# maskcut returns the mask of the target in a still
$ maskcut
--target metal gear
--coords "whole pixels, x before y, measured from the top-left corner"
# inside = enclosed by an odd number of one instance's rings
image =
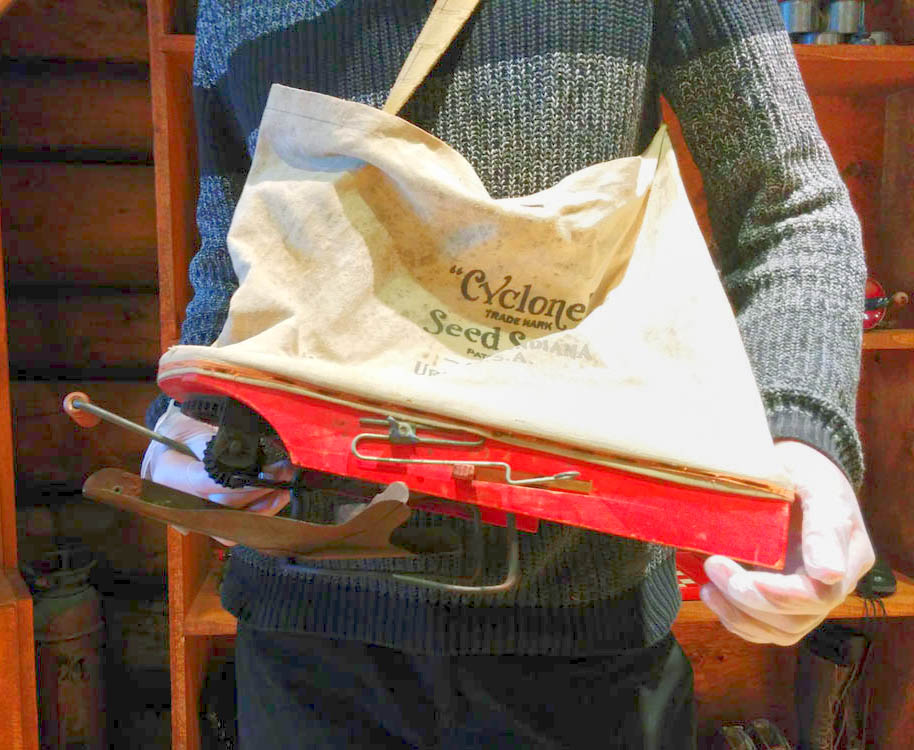
[[[203,463],[208,475],[217,483],[228,488],[235,489],[250,485],[259,478],[259,471],[247,471],[226,465],[215,455],[213,448],[217,437],[213,437],[207,444],[204,450]]]

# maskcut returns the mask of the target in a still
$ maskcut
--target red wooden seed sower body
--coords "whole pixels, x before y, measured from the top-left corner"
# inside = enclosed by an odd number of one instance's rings
[[[179,402],[193,395],[229,396],[260,414],[279,434],[294,465],[325,472],[385,484],[403,480],[412,491],[479,506],[482,522],[504,526],[507,513],[516,514],[517,529],[535,532],[539,519],[709,554],[725,554],[736,560],[778,569],[784,564],[791,501],[685,485],[489,439],[474,448],[425,445],[396,445],[385,442],[386,432],[361,425],[360,417],[377,418],[379,414],[265,386],[185,370],[172,374],[160,373],[159,386]],[[590,492],[551,489],[541,486],[517,486],[498,481],[482,481],[449,465],[387,463],[357,458],[350,449],[355,435],[376,431],[382,440],[367,442],[363,449],[379,456],[466,461],[505,461],[516,471],[544,477],[571,470],[579,472],[578,479],[591,483]],[[424,499],[411,499],[410,507],[454,515],[464,515],[453,506]]]

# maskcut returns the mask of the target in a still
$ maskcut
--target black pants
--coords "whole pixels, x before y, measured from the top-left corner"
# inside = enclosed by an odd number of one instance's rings
[[[496,656],[418,656],[360,643],[261,631],[239,623],[236,652],[239,737],[241,750],[316,748],[433,748],[441,750],[472,748],[522,748],[529,750],[568,748],[694,749],[692,670],[687,659],[672,636],[649,648],[587,658]]]

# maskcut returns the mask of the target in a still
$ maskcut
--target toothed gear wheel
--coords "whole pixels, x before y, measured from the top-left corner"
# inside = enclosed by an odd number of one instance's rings
[[[204,450],[203,463],[208,475],[217,483],[225,487],[235,489],[247,486],[259,477],[259,472],[246,471],[226,466],[216,457],[211,453],[215,440],[215,436],[207,444]]]
[[[184,400],[179,408],[184,415],[211,425],[218,427],[222,419],[223,413],[230,399],[221,396],[191,395]],[[283,452],[283,458],[287,456],[277,433],[270,423],[262,418],[258,418],[262,448],[269,444],[279,444],[276,448],[270,447],[274,454],[277,450]]]
[[[198,395],[191,395],[183,401],[180,408],[184,415],[214,426],[219,426],[227,399],[226,397]]]

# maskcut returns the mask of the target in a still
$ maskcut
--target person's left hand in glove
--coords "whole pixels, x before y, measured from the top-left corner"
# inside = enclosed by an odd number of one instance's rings
[[[711,582],[701,588],[701,598],[728,630],[750,642],[792,645],[824,621],[832,609],[841,603],[875,562],[875,556],[854,491],[841,469],[822,453],[806,444],[791,440],[777,442],[775,448],[795,486],[800,514],[795,511],[789,538],[786,565],[783,573],[746,568],[723,556],[710,556],[703,565]]]

